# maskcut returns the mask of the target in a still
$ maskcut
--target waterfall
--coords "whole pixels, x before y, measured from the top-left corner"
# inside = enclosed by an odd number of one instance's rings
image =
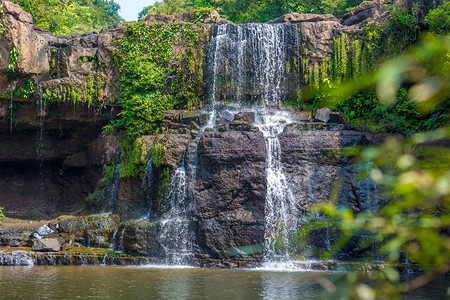
[[[165,263],[172,265],[186,265],[193,256],[192,252],[193,246],[193,239],[191,227],[191,222],[187,207],[187,188],[185,162],[184,154],[180,164],[174,173],[171,183],[171,192],[170,196],[171,206],[169,211],[160,222],[160,242],[164,252]]]
[[[270,104],[285,101],[293,88],[297,87],[295,76],[289,76],[291,70],[295,65],[296,50],[298,49],[298,33],[296,25],[280,24],[246,24],[240,25],[226,24],[213,27],[211,41],[206,59],[208,68],[207,76],[208,92],[213,105],[217,101],[230,101],[249,104],[260,103]]]
[[[44,180],[44,160],[43,155],[44,129],[44,104],[43,91],[42,82],[39,85],[39,100],[38,104],[39,114],[39,122],[38,139],[38,143],[36,151],[37,153],[39,164],[39,197],[42,199],[45,187]]]
[[[214,127],[217,117],[226,112],[231,113],[250,111],[255,114],[255,125],[260,129],[264,136],[266,143],[266,183],[267,189],[265,207],[265,262],[284,262],[294,259],[291,238],[292,234],[298,229],[298,220],[301,213],[298,208],[297,201],[290,189],[283,168],[281,157],[281,146],[278,137],[283,131],[286,125],[295,122],[290,112],[270,106],[287,100],[289,96],[298,84],[295,76],[291,76],[291,70],[297,65],[296,58],[298,51],[298,33],[296,25],[284,24],[248,24],[238,25],[226,24],[213,27],[211,40],[206,58],[207,62],[207,78],[209,98],[212,104],[212,111],[208,126]],[[226,106],[225,111],[218,101],[231,101],[237,104]]]

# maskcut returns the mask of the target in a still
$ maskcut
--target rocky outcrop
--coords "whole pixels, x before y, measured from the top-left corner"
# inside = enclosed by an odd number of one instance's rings
[[[373,1],[365,1],[360,4],[356,9],[348,13],[343,16],[342,25],[347,26],[353,26],[357,25],[359,28],[363,28],[370,22],[379,22],[388,18],[389,16],[389,11],[387,7],[388,1],[384,0],[377,0]]]
[[[108,182],[100,181],[104,175],[104,165],[118,164],[121,147],[120,138],[109,136],[101,137],[102,127],[120,112],[114,104],[117,90],[117,71],[113,61],[114,42],[126,35],[126,26],[122,24],[105,27],[100,31],[71,36],[56,36],[33,25],[31,15],[21,10],[18,5],[1,0],[7,29],[0,37],[0,118],[7,119],[12,112],[10,105],[13,101],[16,107],[14,122],[9,120],[0,124],[0,169],[4,175],[0,179],[0,205],[5,206],[5,212],[12,216],[21,216],[32,212],[50,218],[63,214],[104,210],[98,198],[108,187]],[[163,167],[175,168],[187,143],[198,131],[186,129],[190,125],[168,118],[162,125],[165,131],[176,134],[154,136],[145,138],[147,150],[151,148],[154,141],[165,141],[167,152]],[[118,203],[117,212],[129,219],[139,217],[148,212],[134,208],[145,202],[144,195],[134,187],[142,184],[140,179],[128,178],[119,182],[118,199],[126,199],[124,203]],[[95,101],[104,103],[100,108],[81,103],[73,103],[68,99],[55,102],[49,101],[60,89],[77,91],[82,98],[88,85],[92,85],[97,92],[92,96]],[[199,17],[192,13],[175,16],[146,16],[146,23],[181,21],[185,22],[198,21]],[[205,37],[212,24],[228,23],[214,11],[208,16],[203,16],[203,30]],[[7,72],[12,49],[20,50],[13,75]],[[27,96],[8,95],[25,83],[33,85]],[[182,54],[184,45],[175,45],[174,53]],[[158,197],[156,188],[153,199]],[[194,119],[198,120],[198,115],[194,114]]]
[[[31,238],[33,234],[39,228],[47,223],[47,221],[34,221],[5,218],[0,225],[0,246],[22,247],[31,246],[32,244]]]
[[[405,0],[406,6],[409,11],[414,13],[420,22],[424,21],[424,20],[426,16],[429,12],[430,10],[438,8],[438,6],[443,5],[446,0]]]
[[[103,214],[99,215],[91,215],[83,217],[66,216],[62,216],[50,222],[50,227],[56,232],[48,237],[55,237],[59,239],[63,248],[69,248],[73,247],[75,243],[89,247],[107,248],[115,242],[113,238],[119,227],[119,216],[112,214]]]
[[[213,257],[224,257],[234,249],[241,246],[261,244],[264,239],[265,162],[266,153],[263,135],[257,128],[246,124],[231,124],[214,129],[206,129],[198,144],[198,165],[197,169],[195,203],[196,207],[194,218],[198,219],[198,237],[201,250]]]

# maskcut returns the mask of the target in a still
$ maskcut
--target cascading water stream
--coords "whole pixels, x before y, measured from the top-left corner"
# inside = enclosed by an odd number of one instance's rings
[[[292,252],[290,248],[291,238],[292,234],[298,229],[297,216],[296,200],[289,187],[283,168],[281,160],[281,145],[278,136],[290,120],[288,116],[279,113],[274,115],[266,115],[262,116],[261,124],[256,123],[264,135],[266,142],[266,191],[265,214],[265,245],[266,253],[264,258],[265,262],[284,262],[292,259]]]
[[[187,208],[187,189],[185,161],[184,154],[182,160],[182,161],[174,173],[171,184],[171,196],[170,194],[171,207],[169,211],[160,223],[160,242],[164,252],[165,263],[171,265],[187,265],[193,256],[193,240],[191,226],[191,222]]]
[[[43,153],[44,131],[44,105],[43,90],[42,83],[40,83],[39,86],[39,100],[38,104],[39,114],[39,123],[38,138],[37,153],[39,164],[39,197],[41,197],[41,199],[44,192],[45,185],[44,182],[44,162]]]

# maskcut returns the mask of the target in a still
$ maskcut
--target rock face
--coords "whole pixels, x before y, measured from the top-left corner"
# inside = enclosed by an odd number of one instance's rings
[[[265,164],[266,153],[263,135],[257,128],[249,125],[239,125],[230,124],[214,129],[207,129],[202,136],[198,145],[198,162],[195,200],[196,206],[194,218],[198,219],[199,244],[202,251],[214,257],[224,257],[228,252],[236,247],[263,243],[264,237]]]

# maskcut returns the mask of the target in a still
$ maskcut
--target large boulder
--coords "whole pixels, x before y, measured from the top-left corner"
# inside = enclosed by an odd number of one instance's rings
[[[340,22],[337,18],[330,14],[325,14],[321,15],[317,14],[310,14],[308,13],[302,14],[294,12],[282,16],[274,20],[267,22],[276,24],[277,23],[296,24],[306,22],[320,22],[325,21]]]
[[[114,214],[103,214],[101,215],[92,215],[84,218],[85,234],[85,245],[89,247],[109,247],[112,240],[113,234],[118,230],[119,226],[119,216]]]
[[[4,8],[5,20],[8,26],[4,33],[0,37],[0,57],[3,57],[0,61],[0,74],[5,74],[10,62],[10,51],[14,48],[19,49],[20,53],[20,58],[17,62],[16,68],[25,73],[30,73],[34,74],[46,72],[50,69],[48,47],[49,41],[53,38],[50,32],[37,28],[33,23],[31,15],[21,9],[19,5],[2,0],[0,3]],[[0,90],[0,95],[5,92]]]
[[[383,20],[389,17],[389,10],[386,5],[388,1],[384,0],[376,0],[374,1],[365,1],[360,4],[356,9],[348,13],[343,16],[342,24],[346,26],[359,25],[357,26],[361,28],[366,25],[370,22]]]
[[[206,129],[198,144],[198,163],[196,180],[195,207],[196,212],[194,218],[198,219],[199,244],[201,248],[213,257],[225,257],[233,248],[264,243],[264,211],[265,189],[265,170],[266,150],[263,134],[255,127],[245,124],[228,124],[215,129]]]
[[[159,232],[159,225],[157,222],[153,222],[146,220],[141,221],[130,221],[122,223],[115,238],[116,250],[124,251],[131,254],[143,256],[161,257],[163,255],[161,245],[158,241]]]

